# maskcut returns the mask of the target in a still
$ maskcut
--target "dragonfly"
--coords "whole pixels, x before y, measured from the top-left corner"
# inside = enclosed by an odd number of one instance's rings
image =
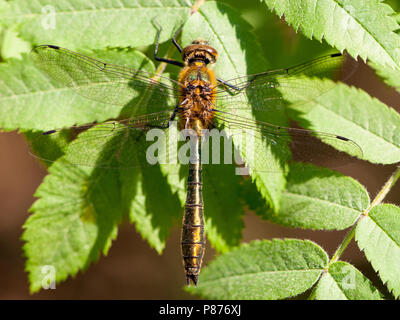
[[[272,107],[279,105],[284,99],[277,89],[308,91],[312,89],[300,80],[307,77],[330,77],[342,69],[346,56],[340,53],[324,56],[294,67],[261,72],[230,79],[223,79],[216,75],[211,66],[217,62],[219,52],[206,41],[198,39],[182,49],[177,40],[178,30],[171,41],[182,56],[182,61],[158,56],[159,39],[161,31],[159,26],[156,40],[154,60],[180,67],[180,73],[176,80],[123,66],[97,60],[55,45],[39,45],[32,50],[31,56],[35,63],[49,76],[86,98],[103,103],[119,106],[131,106],[131,116],[108,121],[52,130],[38,133],[32,143],[41,145],[41,154],[31,149],[34,155],[45,161],[55,161],[60,156],[44,152],[47,146],[50,150],[53,139],[65,140],[67,161],[73,165],[107,168],[143,165],[146,161],[144,154],[150,143],[142,137],[152,130],[169,130],[174,120],[179,131],[185,131],[184,141],[191,141],[188,167],[187,188],[181,233],[181,252],[187,285],[197,285],[205,249],[204,206],[202,191],[202,143],[207,135],[206,130],[227,129],[229,134],[237,138],[242,134],[246,143],[253,139],[258,147],[269,149],[287,161],[318,162],[320,158],[330,159],[335,167],[351,161],[351,157],[362,158],[362,150],[355,142],[345,136],[308,130],[296,127],[283,127],[244,116],[254,111],[268,115]],[[276,164],[271,164],[256,151],[251,162],[246,155],[241,154],[245,164],[257,169],[274,172],[282,169]],[[133,151],[128,147],[131,142],[135,147]],[[73,135],[64,139],[66,132]],[[297,103],[307,102],[307,97]],[[242,133],[235,134],[235,129]]]

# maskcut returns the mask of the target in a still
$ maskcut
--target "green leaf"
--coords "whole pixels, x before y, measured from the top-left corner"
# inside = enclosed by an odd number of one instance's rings
[[[156,17],[158,24],[163,26],[162,42],[169,38],[183,23],[189,14],[192,0],[166,0],[162,1],[150,0],[136,0],[109,2],[100,0],[83,1],[79,0],[59,1],[54,2],[21,0],[10,2],[7,9],[0,12],[0,20],[3,25],[20,24],[20,35],[25,39],[36,44],[52,44],[74,49],[83,47],[100,49],[110,47],[145,46],[153,43],[156,35],[156,29],[151,20]]]
[[[328,271],[323,274],[319,281],[315,290],[315,297],[319,300],[381,300],[382,298],[381,294],[363,274],[350,264],[342,261],[338,261],[330,264]]]
[[[371,263],[373,267],[378,273],[383,282],[386,283],[391,292],[398,298],[400,295],[400,271],[399,267],[400,263],[400,208],[390,204],[383,204],[375,207],[371,210],[368,216],[363,217],[357,226],[355,238],[361,250],[363,250],[367,258]]]
[[[116,118],[122,111],[123,107],[93,101],[82,97],[65,85],[50,78],[33,63],[30,58],[24,55],[24,60],[12,60],[7,64],[0,64],[0,87],[0,126],[4,130],[14,130],[18,128],[22,130],[39,130],[44,131],[52,129],[80,124],[90,123],[94,121],[103,121],[110,118]],[[104,61],[131,66],[136,69],[141,69],[150,73],[154,73],[154,64],[141,53],[134,51],[95,51],[92,55]],[[135,92],[132,90],[132,98],[135,98]]]
[[[264,47],[264,54],[273,67],[274,68],[285,68],[297,65],[309,60],[315,58],[330,54],[337,53],[337,50],[331,47],[325,42],[320,42],[309,39],[300,33],[296,33],[291,27],[284,23],[272,12],[265,10],[264,3],[259,7],[252,9],[258,12],[254,12],[260,20],[260,24],[263,23],[257,29],[257,34]],[[272,45],[275,50],[269,50]],[[264,31],[268,29],[268,33]],[[249,5],[246,3],[245,7]]]
[[[345,49],[354,57],[361,56],[365,61],[367,58],[375,63],[400,70],[400,37],[394,32],[400,28],[395,18],[393,8],[379,0],[268,0],[264,0],[268,7],[276,12],[278,16],[285,16],[285,20],[296,30],[300,29],[305,36],[319,40],[325,39],[327,43],[335,47],[341,51]]]
[[[306,105],[298,105],[292,108],[294,111],[290,113],[291,117],[298,121],[301,126],[309,129],[331,133],[349,138],[356,142],[361,148],[363,152],[363,159],[373,163],[388,164],[396,163],[400,161],[400,116],[394,109],[387,106],[378,100],[370,97],[367,93],[359,89],[342,84],[338,84],[332,88],[332,82],[327,80],[310,79],[304,80],[304,84],[311,88],[324,88],[320,81],[325,81],[326,92]],[[285,99],[297,101],[295,100],[308,94],[301,90],[286,92],[281,87],[281,91]]]
[[[101,253],[106,254],[117,234],[117,225],[122,219],[121,197],[118,184],[118,172],[111,170],[98,170],[73,167],[60,160],[50,168],[48,175],[35,194],[39,198],[30,209],[33,213],[24,224],[24,232],[22,238],[25,242],[24,250],[27,260],[25,269],[29,272],[30,288],[31,292],[36,292],[42,287],[44,276],[43,267],[48,266],[55,267],[56,282],[64,281],[68,276],[75,276],[79,270],[84,270],[93,262],[97,261]]]
[[[130,129],[125,129],[120,138],[113,141],[111,145],[119,145],[122,147],[119,161],[123,164],[119,170],[120,189],[124,211],[128,213],[130,221],[135,224],[135,228],[141,235],[160,255],[165,247],[166,241],[170,234],[171,228],[179,223],[182,217],[183,211],[182,206],[184,200],[180,198],[179,191],[184,189],[185,178],[179,175],[179,165],[160,165],[150,166],[147,161],[146,156],[146,151],[153,141],[143,141],[147,138],[142,134],[129,133]],[[115,158],[115,148],[107,158]],[[133,167],[125,167],[131,163]],[[171,184],[172,180],[176,184]]]
[[[197,13],[191,16],[184,26],[182,37],[183,46],[191,43],[194,39],[201,38],[206,39],[219,53],[217,62],[214,69],[217,76],[225,80],[252,73],[256,73],[267,70],[267,65],[263,57],[260,46],[251,30],[251,26],[241,18],[239,13],[223,3],[215,2],[206,2]],[[240,136],[234,135],[233,140],[250,167],[252,178],[260,192],[273,208],[278,208],[280,194],[285,184],[284,173],[285,167],[281,164],[282,159],[277,159],[266,141],[255,141],[260,144],[255,146],[258,156],[281,170],[281,172],[263,172],[263,168],[255,167],[256,162],[252,163],[249,155],[246,159],[246,148]],[[241,116],[261,120],[267,120],[271,123],[282,125],[288,124],[283,109],[276,105],[271,112],[251,112],[251,109],[241,110]],[[249,96],[249,105],[252,106],[252,100]],[[262,160],[256,163],[264,163]],[[235,107],[241,109],[239,105]]]
[[[50,168],[49,173],[36,195],[39,199],[32,208],[34,215],[28,220],[23,238],[27,242],[25,251],[28,259],[27,264],[33,291],[39,290],[43,276],[41,272],[42,265],[53,265],[56,269],[58,281],[64,280],[68,275],[75,275],[78,270],[85,270],[90,262],[97,260],[100,251],[106,253],[110,245],[110,241],[115,235],[117,225],[127,213],[144,239],[160,253],[163,249],[171,228],[182,215],[181,204],[177,196],[170,189],[165,176],[167,171],[161,171],[159,166],[147,167],[143,145],[143,135],[137,136],[127,128],[119,134],[103,136],[103,145],[98,146],[99,140],[89,139],[100,129],[93,127],[79,135],[73,143],[63,148],[64,156],[56,161]],[[102,165],[108,164],[113,169],[77,167],[70,165],[69,159],[78,160],[81,153],[86,161],[94,163],[91,159],[87,159],[88,151]],[[133,168],[120,166],[119,161],[125,165],[132,164]],[[116,156],[116,149],[120,150],[119,157]]]
[[[0,0],[0,10],[5,10],[7,8],[7,4],[6,0]]]
[[[370,64],[377,72],[379,76],[383,78],[386,84],[393,87],[399,92],[400,92],[400,71],[386,67],[381,67],[375,64],[371,63]]]
[[[215,249],[220,252],[225,252],[234,246],[238,245],[241,238],[241,233],[244,226],[242,219],[244,214],[244,210],[239,198],[240,182],[240,177],[235,174],[235,166],[224,164],[211,164],[203,166],[204,180],[203,190],[204,196],[204,211],[206,222],[206,231],[207,237]]]
[[[138,168],[120,170],[121,192],[125,206],[129,213],[130,221],[134,223],[136,229],[141,235],[160,255],[164,248],[172,227],[179,224],[183,214],[182,206],[177,195],[172,192],[167,180],[167,173],[161,171],[160,167],[156,166],[157,167],[145,168],[139,171]],[[132,152],[135,153],[135,146],[132,144]]]
[[[17,32],[12,29],[1,30],[0,26],[0,56],[5,59],[9,59],[13,57],[21,59],[21,53],[25,53],[30,51],[31,47],[29,43],[19,38]]]
[[[310,288],[317,280],[328,264],[327,254],[316,244],[307,240],[286,239],[282,240],[277,239],[270,241],[255,241],[250,244],[244,244],[228,253],[222,255],[217,258],[205,268],[200,275],[198,288],[188,287],[188,291],[209,299],[280,299],[297,295]]]
[[[369,206],[369,198],[368,193],[362,185],[352,178],[344,176],[339,173],[327,169],[315,167],[313,171],[311,166],[305,171],[294,164],[290,169],[288,177],[287,188],[282,194],[279,214],[274,214],[269,211],[264,212],[265,207],[258,208],[257,211],[261,216],[265,217],[273,222],[287,226],[294,227],[308,228],[320,230],[342,230],[352,225],[363,211]]]

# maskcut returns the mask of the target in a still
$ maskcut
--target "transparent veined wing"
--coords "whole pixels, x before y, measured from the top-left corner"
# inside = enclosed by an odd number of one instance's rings
[[[128,67],[108,63],[97,60],[61,47],[50,45],[41,45],[33,49],[31,53],[32,60],[46,73],[52,78],[69,87],[82,96],[99,102],[122,106],[132,103],[134,98],[148,95],[146,106],[147,107],[140,111],[141,105],[136,106],[135,114],[143,114],[160,111],[160,106],[165,106],[165,99],[169,97],[177,98],[179,83],[171,79],[165,77],[153,78],[153,75],[145,71],[137,70]],[[158,81],[161,78],[165,82],[172,83],[172,85]]]
[[[229,132],[227,136],[233,136],[234,142],[244,150],[245,161],[251,170],[258,171],[277,172],[281,172],[285,163],[296,162],[315,165],[334,169],[345,165],[353,161],[357,158],[361,159],[363,155],[362,149],[356,142],[343,136],[327,133],[313,131],[299,128],[292,128],[273,125],[265,122],[251,120],[234,114],[226,113],[218,113],[215,117],[216,126],[220,128],[224,128]],[[312,166],[305,165],[303,169],[308,170],[312,169]],[[266,148],[262,153],[260,148]]]
[[[154,155],[147,152],[153,143],[154,145],[155,139],[147,138],[147,134],[151,129],[156,130],[156,134],[162,138],[167,136],[166,129],[175,110],[170,110],[121,120],[115,120],[97,124],[97,123],[47,131],[33,134],[29,134],[28,138],[31,142],[30,149],[31,154],[43,161],[49,164],[57,160],[62,156],[65,162],[74,166],[79,166],[107,168],[143,167],[159,163],[163,156],[159,154]]]
[[[291,104],[297,104],[311,101],[321,95],[335,86],[335,81],[331,85],[321,84],[319,87],[316,83],[312,88],[302,80],[309,78],[333,79],[343,81],[347,80],[353,74],[357,67],[357,62],[351,59],[348,55],[337,53],[315,59],[297,66],[289,68],[268,71],[223,81],[236,88],[229,87],[221,82],[218,86],[216,95],[218,108],[225,111],[237,110],[251,108],[258,111],[269,111],[275,107],[279,106],[284,97],[291,99]]]

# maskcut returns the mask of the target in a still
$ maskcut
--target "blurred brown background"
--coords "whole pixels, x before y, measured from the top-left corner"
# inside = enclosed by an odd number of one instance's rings
[[[28,210],[34,200],[33,195],[46,173],[42,166],[28,154],[27,144],[22,136],[14,132],[0,134],[0,299],[190,299],[195,298],[181,290],[185,283],[183,268],[181,262],[179,244],[179,229],[175,227],[163,253],[160,257],[136,232],[133,225],[125,224],[120,227],[118,237],[114,242],[107,257],[101,257],[98,263],[91,266],[86,272],[57,285],[56,290],[45,290],[33,295],[29,294],[27,275],[24,271],[24,262],[21,237],[23,224],[29,215]],[[262,220],[249,211],[245,218],[245,229],[243,233],[243,243],[256,239],[270,239],[276,237],[290,237],[314,240],[332,255],[345,236],[346,231],[311,231],[281,227]],[[394,170],[395,166],[378,166],[361,161],[343,168],[342,172],[355,178],[366,187],[372,200]],[[362,65],[357,71],[352,83],[360,87],[400,112],[400,95],[383,84],[368,67]],[[341,259],[356,266],[386,295],[387,291],[353,240]],[[384,201],[400,205],[400,181]],[[208,246],[206,250],[205,264],[214,257],[215,251]],[[259,35],[267,31],[268,26],[255,25]],[[255,12],[244,12],[249,16]],[[159,266],[163,266],[163,272],[159,271]]]

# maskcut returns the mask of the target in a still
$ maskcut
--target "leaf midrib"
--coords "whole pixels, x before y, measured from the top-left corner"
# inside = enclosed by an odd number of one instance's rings
[[[319,268],[300,269],[284,270],[270,270],[266,271],[250,272],[241,274],[226,276],[217,279],[211,280],[203,280],[202,283],[207,283],[207,285],[211,283],[217,283],[221,281],[227,281],[231,282],[233,278],[234,279],[238,279],[249,276],[249,275],[270,274],[295,273],[294,272],[298,273],[303,273],[316,271],[320,271],[320,272],[324,271],[324,267]]]
[[[318,202],[330,204],[332,206],[333,206],[353,211],[359,214],[360,214],[363,212],[356,209],[349,207],[344,206],[344,205],[333,202],[331,202],[327,200],[319,198],[315,198],[311,196],[285,191],[284,194],[296,197],[306,198],[307,199],[311,199],[314,201],[318,201]]]
[[[400,249],[400,243],[398,243],[382,225],[377,222],[377,220],[373,219],[373,215],[371,218],[371,215],[366,216],[371,220],[380,231],[381,232],[396,245],[397,248]]]
[[[208,24],[213,33],[218,40],[220,44],[223,49],[224,53],[225,53],[229,60],[229,62],[232,68],[234,69],[237,76],[240,76],[236,67],[229,52],[226,48],[219,34],[213,27],[213,26],[207,18],[208,17],[204,14],[203,13],[201,9],[200,8],[200,13]]]

